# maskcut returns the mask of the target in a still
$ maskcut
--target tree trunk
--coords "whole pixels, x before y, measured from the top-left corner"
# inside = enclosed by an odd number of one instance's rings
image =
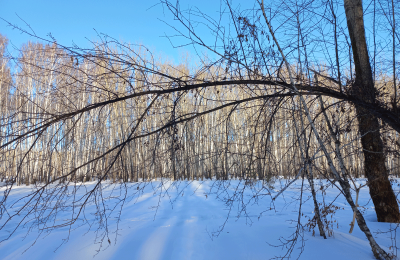
[[[383,144],[380,136],[378,119],[363,108],[356,106],[356,110],[364,156],[364,170],[369,184],[370,194],[376,210],[377,218],[379,222],[400,222],[400,216],[399,209],[396,198],[389,181],[385,163],[385,156],[383,152]],[[374,85],[365,36],[363,16],[362,0],[344,0],[344,4],[346,15],[349,33],[351,40],[355,65],[356,77],[355,82],[352,88],[352,94],[365,101],[372,103],[376,102],[376,90]]]

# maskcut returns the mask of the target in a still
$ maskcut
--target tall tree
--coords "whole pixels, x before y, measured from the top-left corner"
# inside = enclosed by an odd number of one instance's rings
[[[356,105],[356,110],[364,156],[364,168],[365,174],[368,179],[370,194],[374,204],[377,216],[379,222],[400,222],[400,215],[396,197],[392,189],[385,164],[385,159],[378,118],[362,107]],[[369,59],[364,26],[362,0],[344,0],[344,4],[348,28],[352,46],[356,76],[352,89],[352,94],[365,101],[372,104],[377,102],[376,96],[377,90],[374,85],[371,66]]]

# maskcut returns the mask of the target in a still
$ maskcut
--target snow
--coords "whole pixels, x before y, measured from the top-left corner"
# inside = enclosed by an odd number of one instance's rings
[[[244,181],[235,180],[227,181],[185,181],[172,183],[168,181],[154,181],[150,183],[138,183],[127,185],[106,183],[102,189],[106,199],[105,205],[108,209],[115,208],[113,213],[108,212],[108,236],[101,240],[105,228],[96,233],[98,220],[94,217],[95,206],[91,204],[85,208],[85,218],[94,225],[83,224],[83,216],[75,225],[62,227],[49,232],[40,233],[36,228],[27,233],[29,226],[22,227],[9,239],[0,243],[0,259],[93,259],[128,259],[175,259],[267,259],[286,255],[287,249],[279,242],[289,238],[295,232],[299,209],[301,180],[297,181],[274,201],[272,199],[288,181],[280,177],[268,190],[262,189],[262,182],[258,182],[251,186],[244,187]],[[332,216],[333,226],[333,235],[325,240],[319,236],[317,227],[314,236],[312,231],[304,230],[304,249],[299,259],[374,259],[368,242],[365,236],[356,225],[352,234],[348,233],[352,216],[352,211],[338,190],[330,185],[323,199],[320,191],[318,195],[319,202],[329,204],[337,197],[333,204],[342,208]],[[369,227],[380,245],[388,252],[393,252],[388,248],[396,241],[394,233],[373,233],[388,230],[396,225],[385,223],[378,223],[368,193],[368,187],[363,187],[360,192],[359,205],[364,206],[363,211]],[[32,192],[34,186],[19,186],[12,189],[8,206],[12,200],[17,204],[8,209],[10,213],[22,206],[22,201],[16,201]],[[304,226],[313,215],[313,205],[309,189],[302,196],[302,211],[301,222]],[[6,225],[0,232],[0,240],[6,238],[22,217],[22,215]],[[128,198],[125,202],[119,223],[116,221],[121,204],[118,198],[126,193]],[[302,242],[300,238],[294,248],[290,259],[295,259],[300,255]],[[58,225],[72,216],[67,211],[59,213],[55,221]],[[82,195],[96,184],[92,182],[81,185],[76,194]],[[326,181],[316,180],[316,186],[327,185]],[[236,196],[236,201],[230,204],[232,196]],[[357,180],[357,186],[366,180]],[[4,225],[4,215],[0,223]],[[399,189],[395,183],[394,189]],[[4,187],[0,191],[3,195]]]

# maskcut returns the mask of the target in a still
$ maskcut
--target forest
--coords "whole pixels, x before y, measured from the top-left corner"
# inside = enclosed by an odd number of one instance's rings
[[[223,182],[237,181],[242,185],[224,200],[228,205],[245,201],[243,194],[259,185],[256,196],[268,197],[272,201],[303,179],[309,189],[314,216],[308,223],[316,228],[320,236],[326,239],[331,233],[326,221],[330,218],[325,202],[321,203],[322,186],[316,184],[317,180],[323,180],[335,187],[354,213],[352,230],[356,224],[367,240],[376,259],[395,259],[395,254],[387,252],[375,241],[358,203],[360,189],[367,186],[379,222],[395,223],[390,227],[395,232],[400,222],[398,191],[391,186],[398,181],[400,172],[399,59],[400,39],[397,25],[400,21],[398,1],[303,1],[267,2],[256,0],[252,10],[241,10],[228,1],[222,3],[223,9],[216,18],[198,9],[181,9],[178,2],[161,1],[162,6],[174,16],[174,21],[167,21],[170,27],[190,44],[207,50],[211,55],[183,56],[178,64],[156,55],[144,46],[119,41],[107,35],[100,36],[90,49],[60,45],[55,39],[36,36],[37,42],[28,42],[12,53],[6,35],[0,35],[0,179],[2,193],[0,200],[0,232],[13,226],[8,236],[1,236],[2,241],[8,240],[19,228],[55,230],[78,223],[89,205],[96,205],[95,230],[107,229],[107,219],[111,214],[121,212],[131,190],[142,191],[141,183],[164,182]],[[105,200],[103,186],[110,183],[122,190],[117,197],[121,202],[113,208],[102,207]],[[14,202],[10,199],[14,190],[22,186],[30,186],[32,191],[19,200],[21,207],[11,209]],[[208,29],[215,39],[215,45],[203,41],[198,24]],[[60,224],[55,221],[62,212],[71,212],[69,218]],[[285,185],[274,193],[273,182],[286,179]],[[77,196],[79,188],[90,183],[86,192]],[[24,34],[33,34],[28,30],[9,24]],[[367,179],[363,186],[355,184],[361,178]],[[241,203],[240,210],[245,210],[247,204]]]

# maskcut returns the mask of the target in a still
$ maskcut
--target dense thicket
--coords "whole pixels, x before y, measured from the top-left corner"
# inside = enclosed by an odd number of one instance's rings
[[[116,181],[144,181],[157,178],[192,179],[217,178],[269,179],[278,176],[294,177],[303,166],[296,130],[300,130],[300,122],[304,120],[306,134],[310,136],[310,130],[293,96],[275,86],[241,85],[229,85],[190,90],[179,93],[167,93],[159,95],[155,92],[170,87],[171,82],[165,82],[161,76],[187,80],[185,84],[211,81],[232,76],[222,66],[212,66],[192,79],[188,64],[174,65],[167,62],[150,61],[140,49],[140,58],[134,53],[121,53],[117,48],[108,56],[76,57],[53,45],[29,44],[23,48],[10,73],[6,58],[3,59],[4,74],[2,84],[2,111],[1,126],[3,147],[2,151],[1,178],[5,181],[26,184],[72,181],[86,181],[100,178]],[[350,105],[333,98],[325,97],[324,101],[329,117],[338,135],[349,174],[355,177],[363,176],[363,162],[360,141],[354,108]],[[399,137],[393,130],[381,129],[386,141],[387,165],[391,173],[397,175],[399,171],[399,162],[395,145]],[[315,137],[309,137],[309,153],[317,176],[329,177],[329,168]],[[307,101],[314,120],[328,146],[332,150],[320,105],[314,97],[308,97]],[[157,73],[136,69],[131,71],[128,64],[121,64],[118,60],[120,56],[129,54],[135,64],[153,68]],[[124,97],[146,92],[150,94],[128,99]],[[119,98],[124,100],[108,105],[107,101]],[[106,103],[95,108],[90,105],[102,102]],[[321,76],[320,83],[331,84]],[[68,114],[81,111],[75,115]]]

